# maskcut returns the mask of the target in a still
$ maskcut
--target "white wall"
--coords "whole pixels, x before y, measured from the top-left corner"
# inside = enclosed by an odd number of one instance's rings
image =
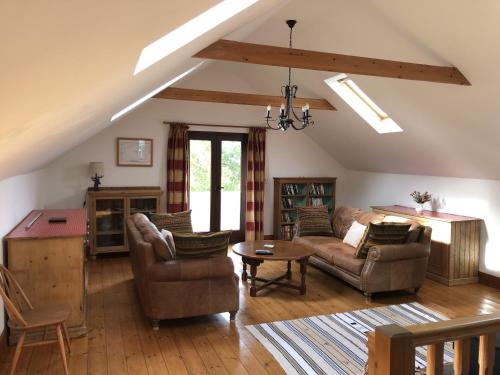
[[[86,188],[92,184],[88,175],[88,162],[93,161],[102,161],[105,165],[105,176],[102,181],[104,186],[161,186],[165,191],[166,179],[166,149],[169,127],[163,121],[190,121],[197,123],[227,124],[235,120],[234,124],[253,124],[254,120],[262,117],[262,108],[210,104],[154,100],[149,102],[100,133],[61,156],[45,168],[42,189],[47,208],[71,208],[82,207],[85,197]],[[342,177],[344,170],[331,156],[322,149],[305,133],[291,130],[285,133],[278,131],[267,131],[267,149],[265,199],[265,234],[272,234],[273,188],[273,177],[319,176],[339,177],[339,195],[342,195]],[[154,160],[153,167],[116,167],[116,137],[142,137],[154,139]],[[193,127],[192,130],[236,132],[246,130],[224,127]]]
[[[365,209],[372,205],[387,205],[398,204],[412,207],[416,207],[409,195],[412,191],[430,191],[433,195],[434,199],[432,208],[444,212],[481,218],[485,221],[482,226],[479,271],[500,276],[500,256],[498,247],[500,242],[500,181],[411,175],[390,174],[350,171],[347,174],[347,184],[346,188],[348,192],[344,197],[347,204]],[[430,204],[426,204],[426,209],[431,208]]]
[[[41,189],[41,172],[35,172],[8,178],[0,181],[0,205],[1,209],[0,226],[0,238],[2,238],[20,221],[33,209],[43,208],[40,195]],[[4,312],[3,305],[0,301],[0,334],[3,330],[4,326]],[[0,260],[3,264],[4,256],[4,244],[1,240],[0,247]]]

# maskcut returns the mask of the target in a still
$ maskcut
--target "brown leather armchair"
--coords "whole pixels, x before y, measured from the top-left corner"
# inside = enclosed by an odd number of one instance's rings
[[[234,272],[234,265],[229,257],[223,256],[189,259],[174,259],[166,261],[158,260],[154,247],[167,245],[161,234],[154,225],[143,215],[135,215],[127,218],[127,232],[133,271],[142,309],[145,315],[150,319],[155,330],[159,329],[159,321],[165,319],[171,319],[204,315],[223,312],[230,312],[230,319],[233,320],[239,308],[239,278]]]

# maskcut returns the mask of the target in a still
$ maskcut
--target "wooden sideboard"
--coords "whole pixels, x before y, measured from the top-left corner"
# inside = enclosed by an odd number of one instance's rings
[[[373,211],[387,215],[403,217],[416,221],[432,228],[432,235],[431,252],[428,266],[427,277],[449,286],[466,284],[478,282],[479,255],[481,228],[482,220],[477,218],[450,214],[433,211],[425,211],[418,213],[412,208],[395,205],[393,206],[372,206]]]
[[[135,213],[143,213],[147,215],[161,210],[161,200],[163,193],[160,187],[103,187],[96,191],[91,188],[88,189],[86,202],[90,221],[90,254],[94,260],[97,254],[121,252],[128,252],[128,246],[126,232],[126,218]]]
[[[29,214],[6,236],[7,244],[6,265],[16,278],[32,303],[36,307],[63,305],[67,306],[72,310],[67,323],[70,336],[74,337],[81,336],[87,333],[86,320],[86,275],[85,246],[87,239],[87,216],[85,208],[73,210],[34,210]],[[65,217],[67,222],[55,223],[49,223],[49,217]],[[9,334],[9,343],[17,342],[17,336]]]

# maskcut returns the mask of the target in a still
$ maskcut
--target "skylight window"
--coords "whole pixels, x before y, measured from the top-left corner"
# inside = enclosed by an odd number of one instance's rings
[[[111,117],[111,121],[114,121],[146,101],[161,91],[188,75],[202,65],[206,61],[202,61],[188,70],[170,80],[162,85],[123,109],[118,112]]]
[[[224,0],[201,14],[143,48],[135,69],[134,76],[197,38],[260,0]]]
[[[371,126],[380,134],[386,133],[401,132],[404,130],[393,120],[377,105],[349,78],[344,73],[325,80],[325,83],[334,91],[356,112]]]

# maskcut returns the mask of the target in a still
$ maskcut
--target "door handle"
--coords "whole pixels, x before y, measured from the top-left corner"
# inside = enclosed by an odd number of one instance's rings
[[[215,190],[220,192],[223,188],[224,190],[224,186],[220,186],[216,188],[217,189]]]

